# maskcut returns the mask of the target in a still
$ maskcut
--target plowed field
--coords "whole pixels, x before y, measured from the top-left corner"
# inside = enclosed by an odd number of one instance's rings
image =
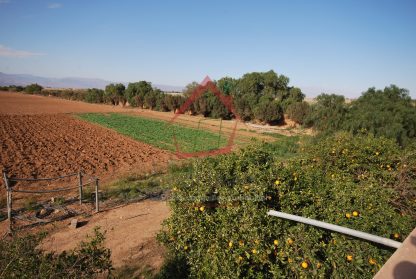
[[[76,172],[81,168],[87,173],[97,175],[105,178],[134,168],[144,172],[166,165],[172,155],[167,152],[153,147],[147,144],[132,140],[108,129],[93,125],[64,114],[39,114],[37,115],[0,115],[0,170],[6,168],[10,174],[20,177],[51,177]],[[2,186],[0,192],[5,191]]]

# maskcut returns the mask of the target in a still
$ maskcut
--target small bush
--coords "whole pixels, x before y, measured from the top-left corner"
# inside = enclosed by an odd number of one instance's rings
[[[28,197],[30,198],[26,198],[23,203],[23,206],[26,210],[31,211],[39,209],[41,207],[38,203],[36,199],[32,197]]]
[[[43,88],[43,87],[37,84],[31,84],[27,86],[26,86],[24,90],[26,93],[33,94],[37,94],[41,92]]]
[[[340,234],[266,215],[270,209],[312,218],[400,241],[412,230],[416,219],[415,197],[404,193],[415,192],[415,159],[406,155],[393,141],[368,135],[352,136],[348,134],[338,134],[300,148],[299,155],[284,162],[276,159],[272,152],[260,146],[252,146],[242,149],[240,153],[194,161],[192,177],[184,176],[182,182],[174,185],[171,202],[172,215],[164,224],[164,229],[159,237],[173,252],[186,259],[191,277],[206,278],[299,278],[303,277],[324,278],[371,278],[392,253],[391,249]]]
[[[38,246],[43,236],[41,235],[36,236],[32,235],[21,237],[16,237],[11,240],[7,239],[0,240],[0,274],[6,278],[91,278],[100,274],[103,276],[111,276],[112,264],[110,258],[112,252],[108,249],[103,247],[104,235],[96,228],[93,236],[89,242],[81,242],[78,248],[72,251],[59,254],[49,253],[40,250]]]

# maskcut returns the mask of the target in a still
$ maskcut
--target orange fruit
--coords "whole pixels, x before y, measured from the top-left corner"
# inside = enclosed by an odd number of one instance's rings
[[[350,262],[353,260],[353,256],[351,255],[347,255],[346,257],[347,261],[351,261]]]
[[[376,264],[376,260],[372,258],[370,258],[369,261],[370,265],[375,265]]]
[[[302,268],[306,269],[307,267],[308,269],[308,263],[305,261],[304,260],[301,264]]]

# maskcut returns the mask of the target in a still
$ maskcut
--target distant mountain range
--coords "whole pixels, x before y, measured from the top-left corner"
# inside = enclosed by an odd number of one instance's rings
[[[32,75],[20,74],[8,74],[0,72],[0,86],[16,85],[25,86],[34,83],[36,83],[44,87],[59,88],[74,88],[78,89],[83,88],[95,88],[104,89],[106,85],[112,83],[111,81],[103,80],[104,79],[84,78],[71,77],[63,78],[53,78],[41,77]],[[163,91],[168,91],[170,92],[175,91],[179,92],[183,90],[183,87],[166,85],[157,84],[153,84],[154,87],[158,88]],[[127,82],[121,82],[123,83],[127,86]]]

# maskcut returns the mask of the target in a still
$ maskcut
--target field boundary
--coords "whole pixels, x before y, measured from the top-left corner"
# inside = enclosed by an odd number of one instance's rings
[[[7,218],[9,223],[8,228],[8,232],[10,235],[13,231],[13,222],[19,212],[13,212],[13,192],[17,193],[30,194],[41,194],[61,192],[65,192],[77,189],[79,190],[78,193],[79,204],[81,205],[83,201],[83,192],[86,186],[95,185],[95,212],[98,213],[100,209],[99,208],[99,178],[85,174],[81,170],[78,172],[55,177],[41,178],[20,178],[8,176],[7,171],[3,170],[3,178],[6,188],[6,192]],[[17,186],[13,183],[20,182],[29,182],[50,181],[54,181],[70,177],[78,177],[78,185],[58,188],[49,190],[35,190],[15,189],[13,188]],[[84,184],[83,177],[88,177],[90,178],[88,182]],[[36,219],[40,222],[45,223],[53,221],[57,220],[51,220],[47,221]],[[70,211],[68,215],[72,215]]]

